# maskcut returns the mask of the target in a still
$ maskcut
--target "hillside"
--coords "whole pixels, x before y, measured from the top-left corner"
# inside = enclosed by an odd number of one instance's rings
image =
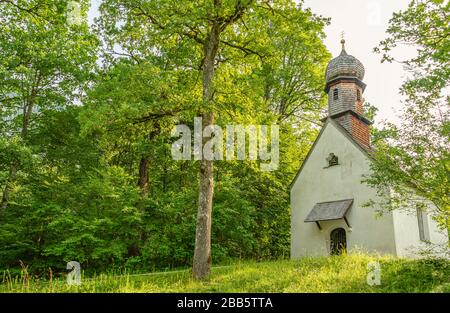
[[[326,258],[311,258],[293,261],[286,260],[260,263],[247,261],[235,263],[229,266],[215,267],[209,279],[201,282],[193,281],[189,270],[135,275],[101,275],[91,278],[83,278],[81,286],[68,286],[63,279],[48,281],[41,281],[25,277],[10,278],[6,272],[3,276],[3,282],[0,286],[0,292],[162,292],[282,292],[286,293],[327,292],[450,292],[450,262],[442,260],[410,260],[385,257],[376,257],[364,255],[349,255]],[[367,264],[372,261],[378,261],[381,266],[381,286],[368,286],[367,281]]]

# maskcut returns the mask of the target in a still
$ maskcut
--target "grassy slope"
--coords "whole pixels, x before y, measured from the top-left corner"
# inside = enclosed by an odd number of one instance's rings
[[[310,258],[293,261],[279,261],[258,263],[252,262],[240,262],[228,267],[213,268],[212,274],[208,280],[201,282],[192,280],[189,271],[168,272],[161,274],[123,276],[101,275],[91,279],[84,279],[81,286],[69,286],[62,280],[48,282],[32,281],[20,279],[11,280],[4,277],[4,283],[0,285],[0,292],[450,292],[450,262],[433,260],[410,260],[362,255],[351,255],[338,257],[322,258]],[[369,286],[366,281],[368,271],[367,263],[377,259],[381,265],[381,286]]]

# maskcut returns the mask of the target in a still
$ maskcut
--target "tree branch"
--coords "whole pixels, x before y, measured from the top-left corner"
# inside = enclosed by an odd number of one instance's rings
[[[221,40],[220,42],[230,47],[240,50],[245,53],[245,56],[252,55],[257,55],[262,61],[266,56],[254,50],[247,47],[238,45],[227,41]]]

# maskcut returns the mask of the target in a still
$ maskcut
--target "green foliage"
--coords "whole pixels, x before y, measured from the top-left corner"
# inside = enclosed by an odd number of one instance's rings
[[[401,92],[405,99],[401,125],[386,124],[382,130],[376,133],[376,150],[372,166],[373,174],[366,179],[369,184],[378,188],[380,194],[385,194],[389,189],[390,197],[386,202],[381,204],[384,209],[390,210],[402,208],[431,207],[431,214],[438,222],[442,229],[450,228],[450,152],[449,128],[450,122],[450,99],[448,95],[450,68],[449,63],[449,1],[412,1],[405,11],[393,15],[388,30],[389,37],[374,50],[383,54],[383,61],[392,61],[396,46],[410,44],[417,47],[417,56],[403,61],[411,75],[403,84]]]
[[[199,42],[205,39],[210,1],[102,1],[99,20],[90,28],[85,21],[78,25],[67,24],[67,1],[28,1],[4,2],[0,0],[0,195],[4,198],[0,204],[0,269],[17,270],[22,264],[31,273],[46,275],[50,267],[55,273],[63,272],[67,261],[78,261],[87,273],[119,269],[142,271],[188,266],[192,261],[198,200],[198,161],[173,161],[171,154],[171,131],[174,125],[185,124],[191,127],[202,106],[202,51]],[[215,262],[228,262],[232,259],[275,259],[289,256],[290,216],[288,187],[317,133],[315,124],[324,106],[323,71],[330,56],[323,44],[323,28],[328,22],[291,1],[281,0],[272,2],[250,2],[251,10],[223,32],[216,62],[214,105],[217,125],[238,124],[280,124],[280,168],[273,172],[261,172],[259,161],[215,162],[215,187],[212,224],[212,257]],[[224,1],[218,16],[227,16],[236,10],[237,1]],[[81,14],[86,17],[88,1],[82,1]]]

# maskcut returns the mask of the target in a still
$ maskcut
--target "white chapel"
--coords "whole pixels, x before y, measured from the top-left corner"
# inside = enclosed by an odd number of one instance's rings
[[[401,257],[417,257],[418,250],[429,242],[440,244],[448,242],[448,233],[439,230],[432,216],[421,210],[396,210],[377,217],[377,208],[364,206],[369,201],[377,198],[376,190],[362,182],[364,175],[369,173],[371,158],[370,129],[371,121],[364,117],[362,96],[366,86],[363,81],[365,70],[361,62],[346,52],[344,39],[342,43],[342,51],[339,56],[330,61],[326,70],[326,86],[325,90],[328,95],[328,115],[316,140],[309,152],[291,186],[290,196],[291,200],[291,259],[307,256],[323,256],[355,251],[393,255]]]

